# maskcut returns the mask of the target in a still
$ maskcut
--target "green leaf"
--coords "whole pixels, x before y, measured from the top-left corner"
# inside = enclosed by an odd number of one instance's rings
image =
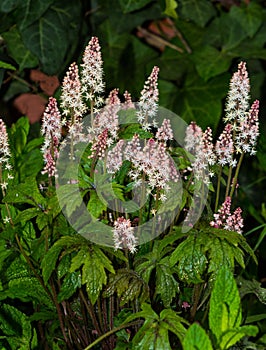
[[[156,286],[155,293],[160,295],[162,300],[165,307],[170,307],[172,300],[176,295],[179,291],[179,286],[173,275],[172,271],[169,267],[169,257],[165,257],[167,258],[162,259],[158,265],[157,263],[156,272]]]
[[[10,131],[11,135],[11,146],[14,151],[17,155],[19,155],[23,152],[25,147],[27,143],[27,138],[29,133],[30,127],[29,119],[26,117],[22,117],[17,120],[16,124],[13,124]]]
[[[62,65],[64,66],[65,59],[70,50],[70,52],[75,49],[77,42],[76,38],[80,27],[80,2],[72,0],[63,3],[59,0],[56,0],[43,14],[42,16],[37,19],[31,16],[28,17],[27,22],[22,24],[21,36],[27,48],[38,58],[41,63],[42,69],[45,73],[51,75],[55,74],[62,69]],[[36,19],[32,24],[31,22],[32,18]],[[44,2],[43,10],[45,7],[47,2]]]
[[[164,309],[160,314],[160,319],[165,323],[168,330],[175,334],[179,338],[181,342],[186,334],[187,330],[184,326],[184,324],[189,326],[189,322],[188,322],[177,314],[176,312],[171,309]]]
[[[163,325],[158,326],[158,323],[152,324],[145,324],[144,322],[144,324],[140,329],[133,339],[133,349],[136,350],[158,350],[156,349],[172,350],[172,348],[169,342],[168,329]]]
[[[180,12],[182,16],[186,19],[189,19],[193,21],[201,27],[204,27],[209,20],[215,15],[215,10],[212,4],[212,3],[207,0],[182,0],[180,8]]]
[[[74,294],[77,289],[81,287],[81,275],[79,271],[74,271],[76,272],[68,273],[64,279],[63,283],[60,289],[58,296],[57,295],[58,302],[61,302],[68,299]]]
[[[138,134],[140,138],[146,139],[149,138],[153,137],[153,134],[147,131],[143,130],[141,126],[138,124],[132,124],[128,126],[127,126],[120,136],[123,139],[129,139],[131,140],[135,134]]]
[[[20,1],[16,0],[2,0],[0,6],[0,11],[6,13],[11,12],[13,10],[19,5]]]
[[[165,309],[161,312],[159,316],[154,312],[150,305],[145,303],[141,305],[142,311],[136,313],[128,317],[124,322],[125,324],[139,318],[144,318],[145,320],[144,324],[139,330],[133,339],[133,349],[145,349],[149,350],[154,349],[154,350],[161,349],[172,349],[169,342],[168,332],[169,330],[178,336],[181,341],[182,341],[185,334],[186,330],[182,323],[188,324],[186,320],[177,315],[174,311],[169,309]]]
[[[12,65],[1,60],[0,61],[0,68],[2,68],[12,70],[16,70],[16,68]]]
[[[110,297],[112,295],[116,292],[120,298],[121,296],[120,305],[124,305],[128,302],[138,298],[141,302],[145,301],[148,297],[148,288],[147,284],[143,280],[137,273],[131,270],[125,269],[119,269],[114,276],[114,274],[110,275],[109,280],[108,286],[105,292],[104,291],[104,296]]]
[[[178,274],[179,278],[187,283],[199,283],[203,281],[201,276],[205,270],[207,261],[206,257],[201,246],[203,243],[201,240],[200,235],[197,237],[195,233],[187,237],[185,241],[178,245],[178,246],[170,256],[170,266],[174,267],[173,266],[177,264],[176,270]]]
[[[237,286],[232,273],[227,266],[223,266],[218,272],[216,281],[215,281],[213,290],[211,295],[210,304],[209,322],[210,328],[217,340],[219,345],[223,333],[229,330],[240,327],[241,317],[242,313],[241,312],[240,297],[238,291]]]
[[[6,304],[2,304],[0,307],[0,326],[2,334],[6,335],[6,338],[11,349],[18,349],[25,350],[31,348],[32,330],[30,322],[25,314],[20,311],[14,307],[10,305]]]
[[[205,82],[194,74],[186,79],[185,85],[179,93],[177,93],[179,104],[177,112],[185,121],[189,122],[193,120],[197,122],[204,130],[208,125],[216,129],[219,122],[222,111],[222,107],[221,100],[226,96],[229,83],[229,76],[225,74],[212,78],[207,82]]]
[[[21,35],[16,26],[12,26],[9,31],[1,34],[3,37],[6,43],[8,52],[10,56],[11,57],[16,61],[19,66],[19,70],[21,71],[25,69],[25,68],[29,68],[36,67],[38,64],[38,60],[34,54],[26,47],[21,36]]]
[[[46,285],[48,281],[55,268],[59,255],[62,249],[62,246],[58,244],[55,244],[46,254],[43,259],[41,263],[42,273],[44,282]],[[59,242],[58,240],[57,243]]]
[[[44,208],[46,203],[45,202],[45,198],[41,195],[35,178],[29,177],[24,182],[14,186],[10,187],[8,192],[4,199],[4,202],[9,203],[28,203],[32,205],[36,206],[36,208]]]
[[[227,51],[230,53],[232,49],[233,48],[237,47],[243,40],[247,38],[247,34],[239,24],[238,21],[238,17],[236,13],[234,11],[235,6],[232,6],[228,15],[227,14],[223,14],[220,18],[220,28],[222,36],[222,42],[223,40],[222,49],[223,51]]]
[[[231,62],[231,58],[222,52],[211,46],[206,46],[202,47],[200,51],[196,51],[192,58],[195,63],[196,68],[200,76],[206,81],[213,77],[214,77],[222,73],[227,72],[230,66]]]
[[[106,211],[107,207],[106,203],[105,203],[100,199],[95,191],[91,191],[90,194],[90,199],[87,205],[87,207],[90,213],[94,218],[98,218],[103,212],[104,211]]]
[[[266,288],[261,287],[261,283],[255,280],[250,281],[242,278],[238,278],[238,282],[240,286],[240,290],[239,291],[242,299],[246,294],[251,294],[249,293],[255,294],[261,303],[266,304]]]
[[[128,13],[133,11],[138,10],[150,3],[153,0],[119,0],[120,5],[122,9],[123,13]]]
[[[67,184],[61,186],[56,190],[60,205],[65,208],[67,216],[69,217],[73,214],[76,209],[82,205],[83,200],[81,195],[80,194],[79,184]]]
[[[56,264],[60,253],[64,248],[70,248],[70,251],[74,251],[78,249],[80,246],[88,244],[88,242],[85,238],[81,236],[76,234],[77,235],[70,236],[66,236],[62,237],[58,240],[56,242],[47,252],[43,258],[42,262],[41,263],[42,273],[44,282],[46,285],[52,273],[55,269]]]
[[[204,329],[198,324],[194,323],[188,329],[183,342],[183,350],[197,350],[201,349],[208,350],[212,350],[213,348],[210,340]]]
[[[44,2],[45,1],[39,0],[26,0],[20,2],[19,6],[16,11],[16,16],[20,31],[21,31],[29,26],[36,21],[42,17],[49,8],[54,1],[55,0],[48,0]]]
[[[224,350],[228,349],[235,344],[242,338],[245,336],[250,336],[254,337],[256,336],[258,332],[258,328],[255,326],[250,326],[252,325],[248,326],[245,326],[237,328],[237,327],[233,329],[229,330],[222,334],[219,344],[220,348]]]
[[[40,305],[44,305],[49,308],[53,310],[53,304],[43,287],[41,285],[39,281],[36,277],[28,276],[23,277],[18,276],[14,276],[9,282],[6,289],[0,293],[0,299],[6,298],[10,298],[14,299],[16,298],[24,302],[31,302],[33,301]]]
[[[208,249],[209,257],[209,263],[208,272],[213,274],[216,275],[219,270],[221,266],[228,266],[232,271],[234,267],[234,251],[231,245],[226,241],[213,236],[214,237],[209,237],[206,241],[206,249]]]
[[[254,36],[262,24],[263,20],[263,18],[262,7],[257,4],[253,2],[251,2],[247,5],[241,6],[232,6],[230,13],[231,15],[248,35],[251,39]]]
[[[87,258],[84,262],[84,264],[82,270],[82,284],[86,284],[86,289],[90,300],[92,304],[96,304],[95,303],[99,296],[104,284],[106,284],[107,280],[107,278],[106,273],[104,269],[104,265],[96,258],[94,254],[92,254],[87,256]]]
[[[38,208],[29,208],[21,212],[17,215],[15,221],[14,219],[14,224],[16,224],[20,222],[27,221],[35,217],[36,216],[40,213],[40,209]]]
[[[164,13],[166,15],[173,18],[177,18],[177,14],[176,11],[177,5],[178,7],[177,1],[173,0],[165,0],[165,5],[166,7]]]

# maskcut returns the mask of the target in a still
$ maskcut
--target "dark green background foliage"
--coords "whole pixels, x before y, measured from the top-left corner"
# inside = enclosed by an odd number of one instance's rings
[[[221,129],[221,119],[231,76],[240,61],[246,61],[251,83],[251,100],[259,99],[261,103],[260,124],[261,132],[257,156],[246,160],[241,170],[236,205],[241,205],[245,218],[245,232],[243,237],[236,233],[204,226],[184,235],[176,226],[172,235],[164,236],[141,248],[134,257],[112,249],[95,245],[73,232],[60,209],[54,189],[50,188],[44,194],[37,185],[46,181],[40,173],[43,163],[40,147],[43,141],[39,136],[39,123],[31,127],[27,118],[21,118],[9,131],[15,178],[0,207],[2,218],[7,216],[7,204],[15,218],[13,225],[0,223],[0,343],[3,349],[41,349],[40,339],[51,349],[71,349],[76,338],[63,333],[65,329],[72,329],[74,334],[81,334],[83,344],[89,344],[117,326],[116,350],[135,349],[169,349],[183,346],[184,350],[199,349],[227,349],[241,339],[242,349],[265,349],[266,318],[265,299],[266,226],[265,189],[266,156],[265,117],[266,113],[265,84],[266,60],[266,1],[232,0],[209,1],[204,0],[0,0],[0,116],[10,125],[18,116],[12,105],[13,99],[26,92],[48,97],[29,77],[31,69],[38,69],[48,75],[56,75],[61,82],[69,65],[74,61],[80,63],[83,50],[92,36],[98,36],[102,50],[107,94],[114,87],[131,92],[133,100],[137,101],[144,82],[154,65],[159,66],[160,104],[178,114],[188,122],[194,119],[203,129],[211,125],[217,138]],[[89,209],[102,212],[97,196],[84,177],[83,182],[91,193]],[[113,349],[114,338],[109,337],[107,342],[96,345],[95,349]],[[185,300],[200,308],[187,311],[180,307]],[[165,18],[171,19],[173,25],[163,30],[160,26]],[[110,324],[96,312],[102,309],[109,316]],[[151,26],[161,28],[159,35],[150,32]],[[140,36],[141,28],[149,32],[149,38]],[[188,325],[196,320],[200,320],[201,324]],[[60,98],[60,87],[54,94]]]
[[[230,1],[231,6],[226,7],[227,1],[189,0],[180,1],[116,0],[94,0],[90,1],[74,0],[51,0],[43,1],[2,0],[0,7],[0,31],[2,38],[0,56],[1,60],[13,64],[18,70],[17,75],[27,79],[27,69],[39,67],[42,71],[50,75],[57,74],[61,79],[69,64],[74,60],[79,60],[80,53],[92,35],[98,36],[102,47],[106,80],[108,89],[119,87],[121,92],[128,88],[136,99],[142,86],[143,78],[150,72],[153,65],[160,66],[160,104],[181,115],[186,121],[197,120],[202,127],[210,126],[217,128],[222,111],[222,102],[226,95],[231,71],[236,68],[236,64],[241,60],[247,61],[253,87],[252,98],[263,98],[261,93],[265,78],[265,69],[266,50],[264,46],[266,39],[266,12],[262,1],[237,1]],[[167,47],[161,52],[136,36],[138,26],[146,27],[152,21],[157,21],[166,17],[166,13],[170,15],[176,27],[188,44],[187,49],[176,35],[170,43],[181,48],[183,52],[179,52],[173,48]],[[2,93],[5,100],[28,89],[16,81],[4,86]],[[5,69],[1,69],[0,79],[3,83]],[[9,94],[5,98],[6,88]]]

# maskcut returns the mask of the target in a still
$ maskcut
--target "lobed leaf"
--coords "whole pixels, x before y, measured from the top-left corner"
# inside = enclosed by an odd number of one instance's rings
[[[184,18],[189,19],[195,22],[198,26],[203,27],[204,27],[209,20],[215,15],[215,9],[213,5],[207,0],[183,0],[180,7],[180,12],[181,14]]]

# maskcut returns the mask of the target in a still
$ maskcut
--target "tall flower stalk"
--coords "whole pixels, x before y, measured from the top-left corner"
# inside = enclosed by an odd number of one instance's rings
[[[42,121],[42,125],[41,132],[44,137],[44,143],[42,147],[43,156],[44,158],[45,166],[42,173],[44,174],[47,173],[49,178],[56,176],[56,161],[59,155],[59,145],[61,137],[62,130],[61,119],[61,115],[58,108],[56,99],[50,96],[49,102],[45,110]]]

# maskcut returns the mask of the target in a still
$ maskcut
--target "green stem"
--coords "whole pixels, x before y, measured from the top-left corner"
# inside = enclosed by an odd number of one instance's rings
[[[216,193],[215,208],[214,212],[217,212],[219,203],[220,190],[221,186],[221,182],[222,170],[222,166],[220,166],[220,170],[218,176],[217,186]]]
[[[232,166],[230,166],[228,176],[226,190],[225,197],[225,201],[227,197],[228,197],[231,184],[232,174]]]
[[[232,187],[230,193],[230,197],[232,198],[234,192],[236,187],[239,173],[240,168],[244,157],[244,153],[242,153],[240,157],[239,161],[237,165],[236,171],[234,176],[233,181]]]
[[[111,335],[121,330],[122,329],[133,326],[139,323],[141,321],[135,321],[127,324],[121,325],[120,326],[113,329],[106,333],[101,336],[91,344],[83,350],[87,350],[91,349],[100,342]]]

